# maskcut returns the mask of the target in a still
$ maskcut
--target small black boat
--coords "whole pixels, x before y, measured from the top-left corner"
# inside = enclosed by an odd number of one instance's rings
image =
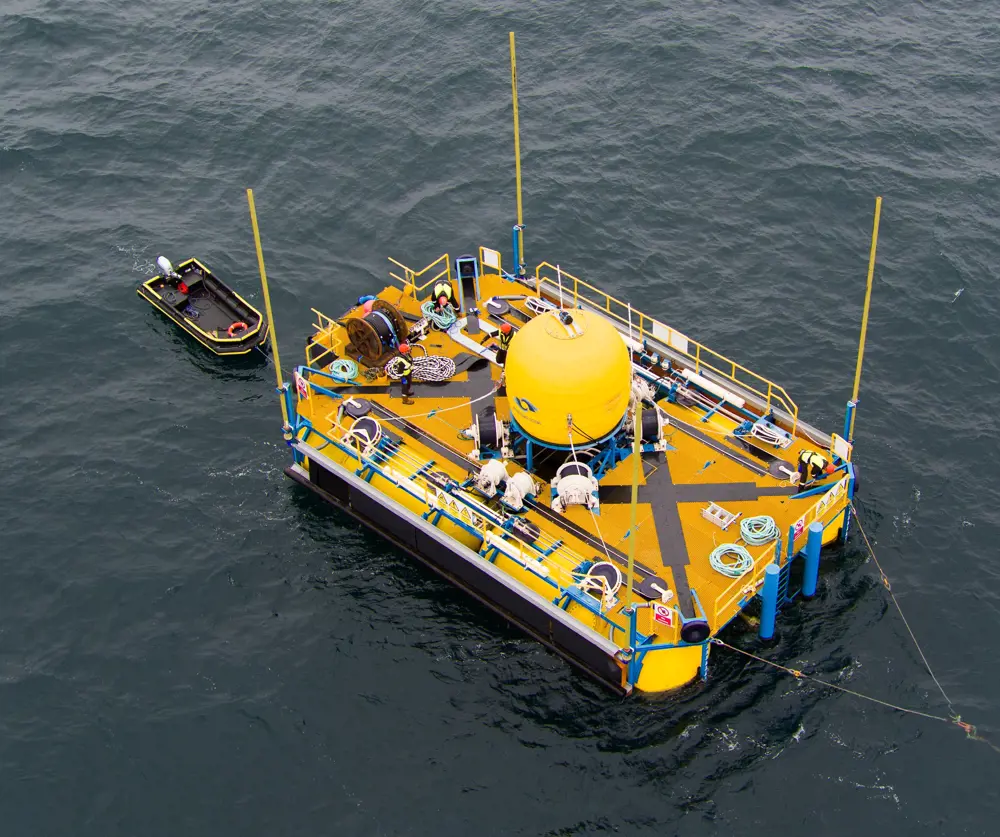
[[[193,257],[181,263],[176,268],[163,256],[157,258],[157,264],[163,272],[140,285],[136,292],[216,355],[245,355],[265,342],[268,329],[267,321],[260,312],[220,280],[203,264]]]

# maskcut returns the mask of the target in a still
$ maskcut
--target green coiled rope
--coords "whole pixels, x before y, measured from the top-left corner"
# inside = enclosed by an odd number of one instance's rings
[[[710,566],[719,573],[731,578],[739,578],[745,574],[753,568],[753,558],[745,548],[736,544],[723,544],[712,551],[709,556]],[[729,561],[723,560],[728,556],[735,556],[734,560]]]
[[[343,383],[347,383],[353,380],[359,374],[359,367],[355,361],[348,359],[337,359],[330,366],[329,372],[332,377],[339,382]]]
[[[779,531],[773,518],[766,515],[746,517],[741,520],[740,529],[742,539],[749,545],[760,546],[775,540],[779,537]]]
[[[454,309],[449,305],[439,312],[435,308],[435,303],[429,300],[421,304],[421,313],[437,328],[443,331],[447,330],[451,325],[455,323],[457,318]]]

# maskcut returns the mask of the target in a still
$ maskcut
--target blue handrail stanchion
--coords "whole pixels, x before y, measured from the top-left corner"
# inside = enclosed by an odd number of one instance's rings
[[[805,552],[805,567],[802,585],[802,595],[809,598],[815,595],[817,587],[823,532],[824,528],[822,523],[818,521],[813,521],[808,528],[808,537]]]
[[[774,564],[770,564],[765,569],[765,575],[762,593],[762,612],[760,620],[759,637],[764,640],[769,640],[773,638],[774,634],[778,600],[778,592],[780,568]]]

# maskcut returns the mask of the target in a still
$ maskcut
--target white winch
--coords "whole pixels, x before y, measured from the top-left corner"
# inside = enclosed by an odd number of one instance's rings
[[[505,463],[496,459],[489,459],[481,468],[475,479],[476,488],[489,499],[495,497],[500,483],[509,479]]]
[[[557,471],[551,482],[553,494],[551,505],[553,510],[563,514],[569,505],[583,505],[591,511],[599,507],[599,484],[589,466],[573,461],[564,463]]]
[[[524,509],[524,500],[534,498],[540,489],[540,487],[527,472],[519,471],[507,479],[506,490],[502,498],[503,503],[515,512]]]

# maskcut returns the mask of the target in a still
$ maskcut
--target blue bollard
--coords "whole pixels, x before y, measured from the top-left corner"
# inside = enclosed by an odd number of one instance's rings
[[[809,598],[815,595],[817,587],[823,531],[823,524],[817,520],[809,525],[808,536],[805,552],[805,566],[802,587],[802,593],[804,597]]]
[[[761,639],[766,640],[773,639],[778,601],[778,583],[781,570],[776,564],[769,564],[765,570],[765,577],[762,592],[762,612],[760,622],[759,635]]]

